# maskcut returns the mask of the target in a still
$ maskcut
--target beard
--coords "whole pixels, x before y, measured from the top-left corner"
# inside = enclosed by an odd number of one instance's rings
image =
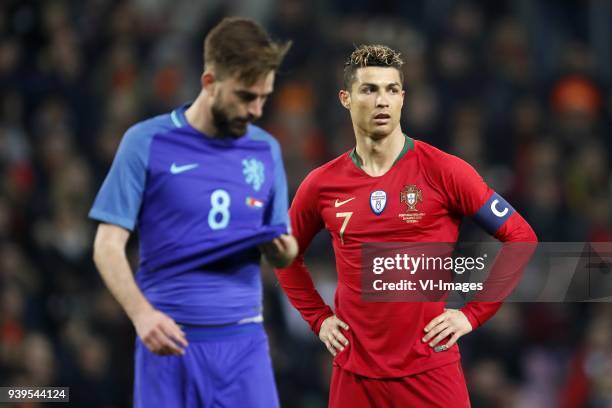
[[[250,116],[246,118],[234,117],[233,118],[218,104],[213,104],[211,111],[212,113],[213,123],[218,132],[218,137],[222,138],[226,137],[239,138],[245,135],[247,131],[247,125],[253,120]]]

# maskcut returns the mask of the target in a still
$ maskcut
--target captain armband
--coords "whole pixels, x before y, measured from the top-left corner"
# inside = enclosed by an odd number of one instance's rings
[[[501,196],[495,192],[492,195],[473,217],[473,220],[489,233],[493,236],[515,211],[515,209]]]

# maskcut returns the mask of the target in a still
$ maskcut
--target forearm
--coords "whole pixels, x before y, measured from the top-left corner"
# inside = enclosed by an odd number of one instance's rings
[[[295,259],[290,265],[281,269],[275,269],[276,275],[284,291],[287,295],[291,303],[300,313],[302,317],[309,325],[313,332],[318,335],[323,321],[334,314],[330,307],[325,303],[315,287],[311,276],[304,263],[304,256],[314,236],[323,228],[324,224],[319,207],[319,184],[317,173],[316,170],[307,176],[298,189],[289,212],[292,228],[292,233],[296,240],[297,252]]]
[[[95,263],[105,284],[111,293],[122,307],[130,319],[134,320],[134,317],[140,313],[153,309],[151,305],[146,299],[137,285],[123,248],[119,248],[108,245],[97,245],[94,256]]]
[[[494,315],[501,306],[502,302],[518,284],[537,246],[538,239],[535,233],[528,223],[516,212],[496,233],[495,237],[504,243],[491,268],[491,273],[485,284],[485,289],[482,294],[477,295],[474,301],[469,302],[461,309],[472,325],[474,329],[481,325]]]
[[[315,287],[311,277],[304,264],[303,256],[298,256],[294,263],[290,267],[282,269],[274,269],[283,290],[287,295],[291,304],[299,311],[302,317],[309,325],[314,332],[318,334],[321,324],[325,318],[334,314],[331,308],[325,303]]]

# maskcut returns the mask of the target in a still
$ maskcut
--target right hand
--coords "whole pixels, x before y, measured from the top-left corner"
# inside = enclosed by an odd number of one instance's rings
[[[319,333],[319,339],[323,342],[330,353],[335,357],[338,351],[342,352],[349,343],[345,336],[341,333],[340,329],[349,330],[349,326],[335,315],[333,315],[325,319],[321,325]]]
[[[288,234],[284,234],[275,238],[271,241],[265,243],[258,246],[268,263],[275,268],[285,268],[292,264],[299,250],[297,241],[294,236]]]
[[[155,309],[150,309],[135,316],[133,321],[137,334],[150,351],[159,355],[185,355],[184,348],[188,346],[185,334],[177,324],[167,315]]]

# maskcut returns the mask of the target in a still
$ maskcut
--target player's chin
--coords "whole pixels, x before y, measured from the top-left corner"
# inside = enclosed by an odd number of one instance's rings
[[[374,122],[370,127],[370,133],[374,139],[381,139],[391,134],[395,128],[399,124],[390,120],[388,121],[378,123]]]
[[[376,126],[371,128],[370,134],[373,139],[377,140],[382,139],[386,137],[391,133],[392,129],[390,126]]]
[[[233,121],[229,127],[229,133],[230,133],[232,137],[237,138],[243,137],[247,132],[249,122],[239,121]]]

